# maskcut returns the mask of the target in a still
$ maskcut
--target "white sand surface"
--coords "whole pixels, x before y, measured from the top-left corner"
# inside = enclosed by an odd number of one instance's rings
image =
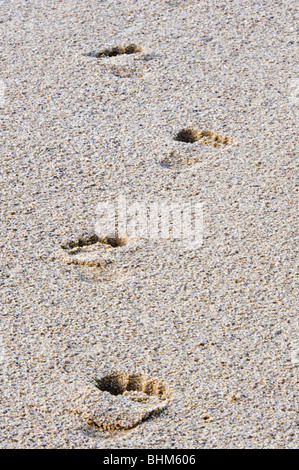
[[[298,324],[295,275],[298,261],[297,204],[295,188],[298,117],[298,21],[295,1],[274,1],[92,0],[1,0],[0,26],[2,42],[0,79],[1,153],[1,281],[0,372],[1,385],[0,448],[298,448]],[[194,200],[203,203],[203,244],[195,249],[188,240],[146,239],[134,245],[114,247],[95,244],[70,250],[62,247],[95,230],[98,202],[113,201],[122,193],[131,201]],[[210,139],[187,143],[174,140],[179,131],[187,127],[230,137],[229,144],[214,146]],[[133,43],[143,48],[141,52],[96,58],[91,53]],[[93,384],[105,377],[103,390]]]

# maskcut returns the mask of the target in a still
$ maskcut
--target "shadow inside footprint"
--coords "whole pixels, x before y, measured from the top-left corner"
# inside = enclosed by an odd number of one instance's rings
[[[138,53],[143,51],[143,49],[141,46],[134,44],[130,44],[126,46],[115,46],[111,48],[107,48],[101,51],[97,52],[93,52],[86,54],[88,56],[97,58],[110,57],[114,57],[119,55],[128,54],[133,54]]]
[[[202,131],[190,127],[181,130],[175,137],[175,141],[176,140],[180,142],[191,143],[199,142],[205,145],[211,145],[215,147],[218,147],[222,145],[228,145],[234,142],[230,137],[222,135],[216,132],[212,131]]]
[[[141,374],[134,374],[126,375],[122,373],[115,373],[95,380],[95,385],[99,390],[108,392],[112,395],[119,395],[123,394],[130,397],[130,392],[132,392],[130,398],[134,397],[134,393],[139,393],[149,397],[152,396],[160,399],[164,399],[168,398],[169,390],[167,386],[162,382],[156,379],[151,379],[148,377]]]
[[[81,237],[76,241],[71,241],[61,246],[65,250],[71,250],[77,248],[88,246],[96,244],[101,244],[108,245],[115,248],[115,247],[124,246],[127,244],[127,239],[123,237],[115,236],[113,237],[109,236],[100,238],[95,234],[90,235],[86,235]]]

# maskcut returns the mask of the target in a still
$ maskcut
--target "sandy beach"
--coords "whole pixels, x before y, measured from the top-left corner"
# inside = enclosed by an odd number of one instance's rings
[[[1,159],[1,208],[0,431],[1,449],[92,449],[209,449],[298,448],[298,394],[299,326],[295,279],[298,263],[298,240],[296,179],[298,143],[298,13],[295,0],[274,1],[116,0],[0,0],[1,59],[0,78]],[[157,203],[166,210],[193,207],[193,225],[182,222],[182,237],[175,237],[174,218],[169,220],[169,235],[153,237],[154,215],[140,232],[110,234],[99,211],[109,203],[113,208],[123,196],[131,213],[131,232],[136,207],[148,214]],[[194,244],[194,203],[200,209],[200,239]]]

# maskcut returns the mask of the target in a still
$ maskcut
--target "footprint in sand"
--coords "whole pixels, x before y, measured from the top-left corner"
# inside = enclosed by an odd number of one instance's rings
[[[77,413],[90,425],[95,426],[98,430],[107,431],[127,430],[135,427],[144,421],[162,412],[171,402],[173,395],[168,384],[158,379],[147,376],[139,373],[133,374],[125,374],[121,372],[115,372],[99,378],[95,378],[92,384],[86,385],[81,389],[76,392],[76,397],[72,397],[72,404],[71,411]]]
[[[110,264],[115,260],[122,256],[125,252],[131,251],[132,245],[126,237],[110,236],[100,238],[94,233],[91,234],[87,234],[82,236],[75,241],[70,241],[65,244],[61,245],[61,249],[57,252],[56,257],[64,262],[68,264],[72,264],[91,267],[98,267],[103,268]],[[120,253],[116,253],[116,251],[120,251]]]
[[[213,131],[202,131],[190,127],[180,130],[174,139],[180,142],[191,143],[199,142],[204,145],[209,145],[215,147],[219,147],[232,144],[234,142],[232,138],[223,135]]]
[[[214,155],[217,148],[217,151],[226,148],[236,143],[232,138],[213,131],[203,131],[189,127],[179,131],[174,138],[176,141],[189,144],[198,143],[207,147],[210,147],[209,152],[213,152]],[[186,166],[191,166],[197,163],[201,163],[203,161],[203,157],[207,157],[206,150],[203,156],[198,150],[198,147],[192,149],[188,145],[188,148],[182,148],[174,150],[160,161],[161,167],[168,168]]]

